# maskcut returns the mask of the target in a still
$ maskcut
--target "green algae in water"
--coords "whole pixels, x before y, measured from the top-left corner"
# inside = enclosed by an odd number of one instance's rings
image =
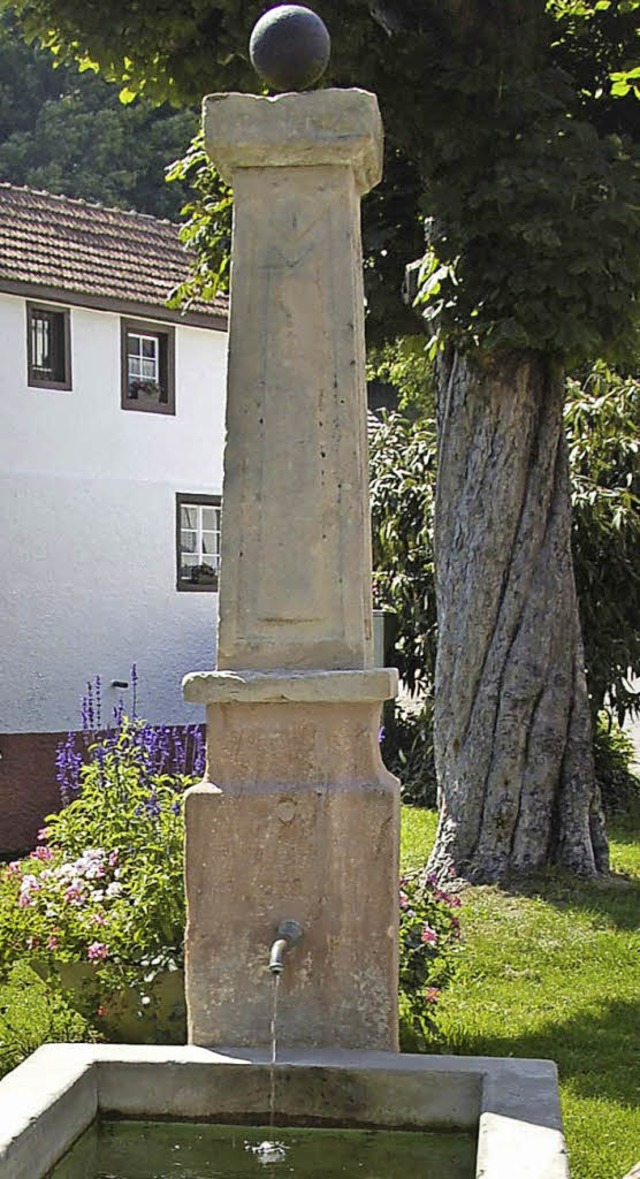
[[[103,1122],[87,1131],[52,1172],[51,1179],[291,1179],[339,1179],[348,1175],[363,1179],[405,1179],[414,1174],[423,1179],[474,1179],[476,1150],[475,1137],[467,1134],[409,1131],[276,1128],[271,1135],[267,1128],[181,1123],[116,1121]],[[286,1148],[277,1161],[266,1161],[269,1156],[254,1151],[267,1137]]]

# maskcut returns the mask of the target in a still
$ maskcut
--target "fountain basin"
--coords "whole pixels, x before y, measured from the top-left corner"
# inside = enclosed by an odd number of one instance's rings
[[[265,1126],[159,1120],[145,1121],[100,1118],[81,1136],[51,1173],[47,1179],[187,1179],[258,1179],[266,1173],[269,1179],[344,1179],[345,1175],[363,1178],[405,1179],[414,1173],[424,1179],[475,1179],[475,1136],[458,1132],[380,1130],[327,1127],[274,1127],[274,1136]]]
[[[548,1061],[467,1057],[403,1055],[393,1053],[328,1049],[284,1052],[276,1067],[275,1121],[284,1124],[472,1131],[477,1134],[476,1179],[569,1179],[554,1063]],[[162,1118],[266,1124],[269,1117],[269,1066],[265,1052],[122,1045],[46,1045],[0,1082],[0,1173],[4,1179],[43,1179],[98,1114],[140,1119]]]

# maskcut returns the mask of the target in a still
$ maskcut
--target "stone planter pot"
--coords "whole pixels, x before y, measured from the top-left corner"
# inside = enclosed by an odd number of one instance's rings
[[[43,979],[56,978],[68,1002],[86,1017],[113,1043],[156,1044],[186,1044],[186,1012],[184,994],[184,975],[182,970],[158,971],[150,982],[144,981],[149,974],[148,969],[140,968],[138,981],[121,987],[102,977],[100,968],[88,963],[55,963],[32,964]]]

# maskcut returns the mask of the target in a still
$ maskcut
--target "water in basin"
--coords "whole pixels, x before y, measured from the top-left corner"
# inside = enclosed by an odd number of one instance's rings
[[[277,1128],[271,1133],[264,1127],[231,1126],[194,1123],[102,1121],[92,1125],[51,1172],[50,1179],[253,1179],[337,1179],[348,1174],[363,1179],[407,1179],[407,1175],[419,1174],[421,1179],[474,1179],[476,1147],[474,1134],[409,1131]],[[266,1138],[277,1144],[277,1149],[259,1149]]]

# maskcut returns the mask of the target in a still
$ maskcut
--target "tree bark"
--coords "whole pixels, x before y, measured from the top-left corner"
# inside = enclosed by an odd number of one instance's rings
[[[550,862],[589,876],[608,870],[608,852],[599,792],[595,781],[583,652],[571,554],[571,508],[562,412],[565,381],[540,359],[519,357],[482,368],[452,352],[443,363],[438,398],[439,460],[435,534],[437,607],[439,632],[435,692],[434,739],[441,819],[429,868],[442,877],[454,875],[479,882],[532,871]]]

